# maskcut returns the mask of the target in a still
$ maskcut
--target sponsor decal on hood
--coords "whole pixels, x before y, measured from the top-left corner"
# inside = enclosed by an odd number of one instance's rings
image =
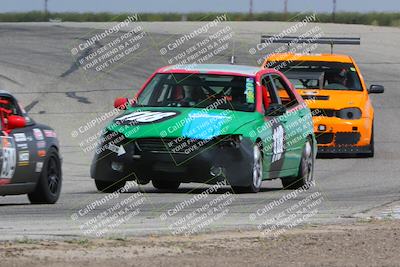
[[[188,114],[189,119],[183,128],[182,135],[185,137],[195,139],[203,139],[201,140],[210,139],[219,135],[224,134],[227,130],[223,126],[233,118],[227,115],[231,112],[228,110],[225,112],[215,114],[211,113],[205,113],[196,111],[192,111],[192,112]]]
[[[35,171],[37,172],[41,172],[43,167],[43,162],[37,162],[36,165]]]
[[[21,166],[25,166],[29,165],[29,151],[19,151],[18,156],[18,165]]]
[[[16,142],[26,142],[27,140],[25,133],[15,133],[14,136]]]
[[[43,134],[41,130],[37,128],[34,128],[33,131],[34,136],[36,140],[43,140],[44,138]]]
[[[57,136],[55,131],[51,130],[43,130],[45,136],[49,138],[56,138]]]
[[[38,141],[37,144],[37,148],[40,149],[47,147],[46,146],[46,142],[44,141]]]
[[[174,111],[136,111],[138,112],[133,112],[122,116],[114,120],[117,124],[130,125],[146,124],[150,123],[154,123],[164,121],[168,119],[170,119],[180,114],[180,112]]]

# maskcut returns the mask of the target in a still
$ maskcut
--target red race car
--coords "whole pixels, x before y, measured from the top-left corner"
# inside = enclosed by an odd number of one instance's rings
[[[0,91],[0,196],[10,195],[27,194],[31,203],[38,204],[54,204],[58,199],[60,194],[62,182],[61,161],[59,154],[59,143],[54,130],[48,126],[36,123],[25,111],[11,94],[5,91]]]

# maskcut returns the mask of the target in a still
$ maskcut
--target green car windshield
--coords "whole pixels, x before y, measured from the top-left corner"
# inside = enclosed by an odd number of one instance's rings
[[[352,63],[328,62],[320,62],[288,61],[286,62],[276,62],[270,67],[275,67],[285,74],[294,85],[296,89],[317,89],[340,90],[363,91],[362,86],[355,67]]]
[[[228,75],[200,74],[157,74],[149,83],[143,91],[138,97],[136,105],[146,107],[185,107],[198,108],[221,109],[226,109],[238,111],[251,112],[255,111],[255,82],[253,77],[234,76]]]

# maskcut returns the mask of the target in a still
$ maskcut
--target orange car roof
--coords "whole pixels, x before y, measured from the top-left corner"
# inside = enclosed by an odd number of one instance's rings
[[[305,54],[283,53],[278,53],[276,54],[272,54],[265,60],[268,61],[285,61],[289,60],[296,61],[314,61],[331,62],[352,63],[353,63],[353,61],[351,57],[347,55],[333,54],[309,54],[303,55]]]

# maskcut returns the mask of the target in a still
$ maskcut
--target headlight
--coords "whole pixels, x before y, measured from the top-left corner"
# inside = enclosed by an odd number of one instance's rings
[[[342,119],[351,120],[356,120],[361,118],[362,114],[361,110],[358,108],[346,108],[341,110],[340,109],[337,113],[337,116]]]
[[[215,138],[219,145],[222,146],[236,147],[237,148],[239,147],[241,142],[243,138],[242,135],[223,135]]]

